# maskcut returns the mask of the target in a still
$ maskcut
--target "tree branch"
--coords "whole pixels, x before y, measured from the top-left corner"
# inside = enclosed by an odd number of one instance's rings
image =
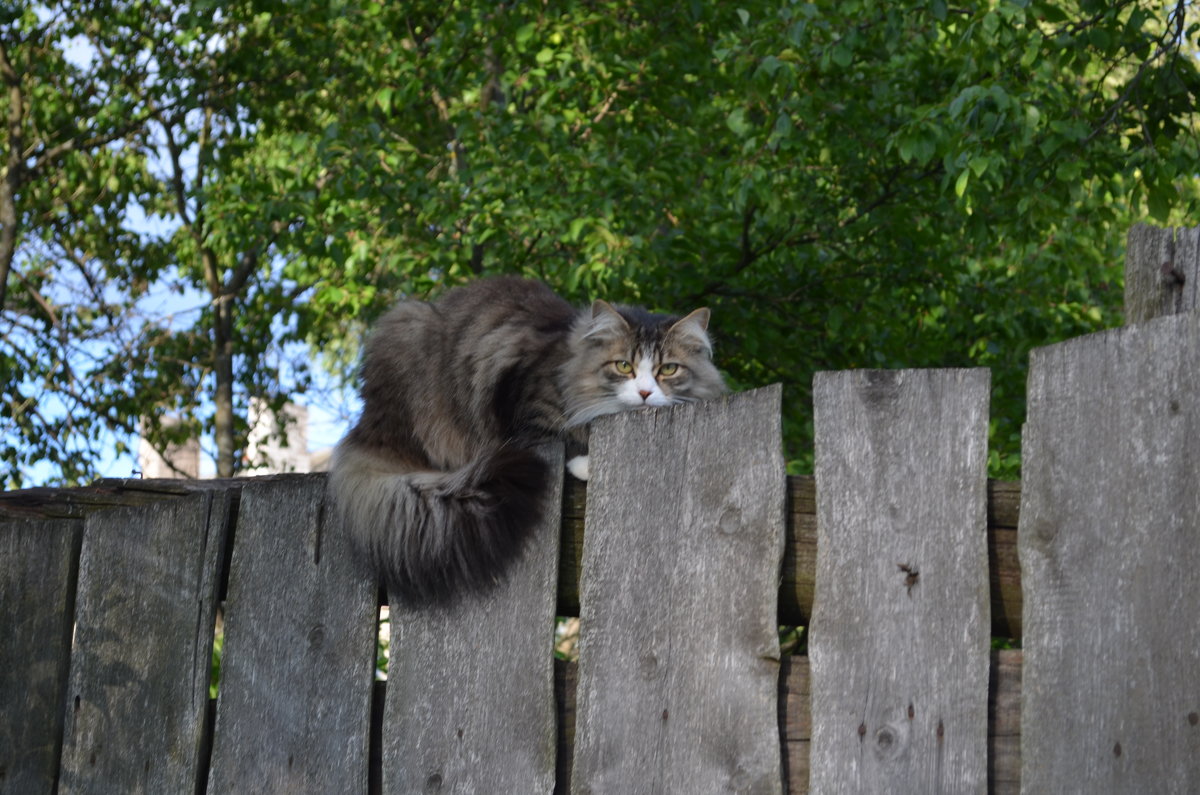
[[[60,328],[61,324],[58,315],[53,308],[30,281],[25,278],[20,272],[15,269],[9,270],[21,283],[25,287],[26,291],[46,316],[53,328]]]
[[[19,76],[13,66],[5,43],[0,40],[0,77],[7,88],[8,98],[8,110],[6,121],[8,140],[8,154],[3,181],[0,185],[0,312],[5,308],[8,275],[15,255],[18,219],[16,208],[16,195],[22,179],[23,163],[20,153],[23,149],[24,97]]]

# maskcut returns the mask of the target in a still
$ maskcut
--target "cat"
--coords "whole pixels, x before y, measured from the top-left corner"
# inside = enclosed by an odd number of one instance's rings
[[[698,309],[681,318],[596,300],[588,309],[576,309],[541,282],[514,277],[492,277],[449,290],[436,302],[402,301],[380,319],[365,343],[361,368],[362,415],[335,449],[329,480],[332,497],[353,545],[392,594],[413,605],[444,603],[499,582],[537,524],[551,472],[533,448],[544,441],[565,440],[572,474],[587,480],[586,425],[594,419],[611,413],[713,398],[727,391],[712,358],[708,309]]]

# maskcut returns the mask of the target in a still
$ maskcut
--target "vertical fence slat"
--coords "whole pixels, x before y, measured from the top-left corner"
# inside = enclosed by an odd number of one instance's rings
[[[199,493],[146,506],[97,512],[86,519],[78,575],[75,640],[68,683],[60,793],[193,792],[202,773],[199,767],[204,736],[219,566],[227,525],[228,493]]]
[[[1022,787],[1027,792],[1190,792],[1200,780],[1200,555],[1200,314],[1188,313],[1089,336],[1032,352],[1024,446],[1019,542],[1025,596],[1022,722]]]
[[[1172,229],[1139,224],[1131,228],[1127,236],[1124,299],[1126,324],[1139,323],[1153,318],[1200,309],[1200,227]]]
[[[444,792],[550,793],[554,790],[556,753],[553,655],[553,639],[560,530],[562,476],[556,476],[545,500],[544,519],[526,551],[499,586],[485,594],[470,596],[445,607],[411,609],[391,599],[391,651],[383,726],[383,789],[385,793]],[[554,473],[564,472],[562,445],[552,445],[542,449]]]
[[[779,676],[777,606],[785,505],[780,419],[781,390],[776,386],[711,402],[648,413],[629,413],[602,419],[593,427],[581,590],[581,636],[572,791],[614,793],[687,792],[780,792],[781,771],[777,684]]]
[[[61,749],[64,696],[69,660],[75,584],[74,578],[82,521],[72,519],[11,522],[0,524],[0,706],[0,794],[25,795],[54,792]]]
[[[242,490],[225,610],[224,643],[209,788],[209,793],[279,793],[366,792],[368,781],[369,716],[373,676],[377,603],[375,587],[357,570],[332,511],[324,511],[324,475],[249,480]]]
[[[990,611],[986,541],[986,457],[990,375],[987,370],[909,371],[820,372],[814,380],[818,537],[816,588],[809,651],[812,669],[811,790],[817,792],[984,792],[986,785]]]

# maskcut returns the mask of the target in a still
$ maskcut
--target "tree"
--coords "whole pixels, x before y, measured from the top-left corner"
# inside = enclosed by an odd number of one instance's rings
[[[143,110],[146,131],[118,150],[152,179],[109,212],[135,207],[165,220],[170,236],[142,238],[104,262],[116,272],[205,293],[208,303],[190,326],[149,323],[139,333],[133,374],[107,370],[100,392],[122,393],[108,417],[153,415],[167,405],[190,416],[190,431],[215,430],[219,459],[236,469],[240,412],[254,393],[280,401],[308,384],[279,363],[280,343],[302,340],[326,353],[344,378],[364,326],[399,295],[423,295],[483,273],[518,272],[544,279],[577,301],[598,295],[683,312],[702,302],[713,307],[720,362],[739,388],[777,380],[786,384],[788,453],[802,470],[811,458],[808,389],[815,368],[986,365],[994,368],[993,473],[1012,475],[1018,463],[1027,349],[1116,322],[1124,228],[1147,208],[1162,222],[1195,209],[1195,29],[1182,2],[987,2],[963,7],[907,2],[689,4],[390,4],[349,0],[335,5],[264,3],[205,6],[159,2],[119,4],[128,20],[154,18],[138,29],[158,66],[152,91],[133,79],[131,108]],[[114,15],[88,13],[95,47],[115,75],[137,71],[138,57],[119,50],[129,31],[109,26]],[[207,380],[218,408],[196,410],[193,391]],[[82,217],[108,197],[90,193],[68,216]],[[38,433],[26,431],[23,454],[32,457]]]
[[[14,465],[9,483],[18,482],[23,465],[49,459],[69,482],[91,474],[102,424],[122,439],[141,430],[160,448],[202,431],[206,418],[214,434],[218,474],[234,474],[248,396],[266,398],[275,408],[305,384],[301,367],[284,388],[267,356],[291,331],[287,311],[304,287],[293,280],[279,242],[310,215],[322,177],[305,168],[314,161],[293,156],[313,124],[294,100],[308,90],[309,66],[290,55],[295,39],[264,39],[265,28],[283,4],[223,4],[220,10],[169,3],[116,2],[28,8],[5,27],[4,64],[16,59],[22,66],[7,70],[10,161],[0,211],[17,220],[5,223],[6,266],[20,254],[21,268],[11,273],[33,306],[5,303],[5,412],[14,422],[6,437],[5,460]],[[154,292],[208,298],[184,325],[174,316],[147,316],[144,303]],[[292,24],[322,41],[311,25],[317,10],[291,4]],[[207,418],[201,396],[209,378],[213,409]],[[92,291],[83,297],[68,288],[79,279]],[[233,402],[240,387],[243,413],[239,419]],[[72,63],[64,54],[70,48],[87,63]],[[160,423],[168,412],[182,423]],[[59,444],[59,437],[71,437],[78,446]],[[305,57],[316,58],[323,49],[313,46]]]
[[[996,370],[993,470],[1013,475],[1018,464],[1025,356],[1030,347],[1113,324],[1119,311],[1120,254],[1126,228],[1147,206],[1158,220],[1184,217],[1195,204],[1195,67],[1187,54],[1195,31],[1183,3],[984,3],[966,7],[868,1],[844,3],[747,3],[737,7],[592,4],[554,9],[397,10],[387,29],[405,31],[398,49],[379,48],[380,161],[389,163],[406,213],[387,235],[403,244],[395,268],[452,282],[483,272],[517,271],[539,276],[582,298],[592,292],[683,311],[700,302],[713,304],[722,361],[739,387],[780,379],[789,386],[788,435],[799,468],[808,467],[808,387],[814,368],[988,364]]]
[[[147,117],[130,100],[130,84],[137,74],[108,71],[100,64],[72,62],[66,55],[67,44],[82,31],[79,24],[27,7],[7,10],[0,19],[0,77],[4,83],[4,160],[0,191],[0,304],[3,334],[0,352],[0,417],[5,421],[1,460],[13,467],[7,483],[17,482],[21,467],[39,460],[49,461],[70,481],[90,471],[95,453],[90,445],[106,428],[130,434],[135,427],[110,409],[114,387],[98,368],[98,349],[120,350],[128,344],[127,316],[146,287],[154,247],[124,227],[129,207],[148,187],[147,163],[138,143]]]

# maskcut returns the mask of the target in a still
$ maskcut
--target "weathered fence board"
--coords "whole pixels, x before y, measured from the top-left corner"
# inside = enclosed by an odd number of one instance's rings
[[[554,789],[556,752],[553,652],[554,614],[560,528],[561,480],[556,479],[545,499],[544,518],[525,553],[495,590],[438,608],[408,608],[390,596],[391,646],[383,727],[383,792],[396,794],[440,791],[460,793],[489,792],[551,793]],[[563,470],[562,445],[551,445],[541,450],[556,473]]]
[[[228,494],[196,494],[137,508],[121,508],[92,514],[85,522],[79,566],[75,637],[68,683],[60,793],[159,792],[192,792],[203,773],[200,766],[204,738],[219,566],[227,524]]]
[[[1200,227],[1172,229],[1140,224],[1132,227],[1127,237],[1125,277],[1125,319],[1127,324],[1140,323],[1148,319],[1200,309]]]
[[[70,519],[33,521],[0,524],[0,793],[18,795],[52,793],[57,780],[62,736],[64,694],[69,661],[75,587],[74,577],[82,522]]]
[[[777,712],[779,653],[776,617],[785,502],[780,422],[780,388],[772,387],[713,402],[651,412],[616,415],[597,422],[591,433],[591,470],[581,590],[581,638],[572,790],[576,792],[631,793],[780,792],[781,770]]]
[[[1023,651],[1019,650],[992,651],[992,658],[988,697],[989,725],[988,792],[992,795],[1007,795],[1020,792],[1020,735]]]
[[[1028,792],[1195,792],[1200,782],[1200,571],[1200,314],[1188,313],[1093,335],[1032,352],[1027,421],[1024,438],[1020,547],[1025,599],[1025,660],[1022,714],[1022,786]]]
[[[986,462],[990,375],[987,370],[821,372],[814,380],[818,539],[817,579],[809,649],[812,671],[812,790],[819,792],[982,792],[986,789],[988,683],[990,630],[986,536]]]
[[[1019,751],[1021,668],[1022,651],[1018,650],[991,651],[991,679],[988,696],[989,746],[989,794],[1008,795],[1019,791],[1020,756]],[[801,655],[782,657],[778,696],[779,730],[783,753],[785,792],[796,795],[809,792],[810,739],[812,730],[809,657]],[[573,747],[577,667],[575,663],[556,661],[555,672],[562,746]]]
[[[1018,482],[988,480],[988,546],[991,574],[991,608],[992,634],[997,637],[1020,638],[1022,616],[1020,574],[1016,540],[1020,495]],[[811,616],[817,545],[815,481],[811,474],[787,477],[788,506],[785,549],[779,595],[779,617],[782,624],[808,626]],[[579,615],[578,576],[582,563],[586,485],[570,477],[566,482],[563,511],[564,532],[561,554],[558,611],[560,615]]]
[[[357,569],[332,511],[325,511],[324,477],[318,475],[248,482],[242,489],[224,617],[224,646],[208,793],[367,792],[370,703],[377,615],[377,591]]]

